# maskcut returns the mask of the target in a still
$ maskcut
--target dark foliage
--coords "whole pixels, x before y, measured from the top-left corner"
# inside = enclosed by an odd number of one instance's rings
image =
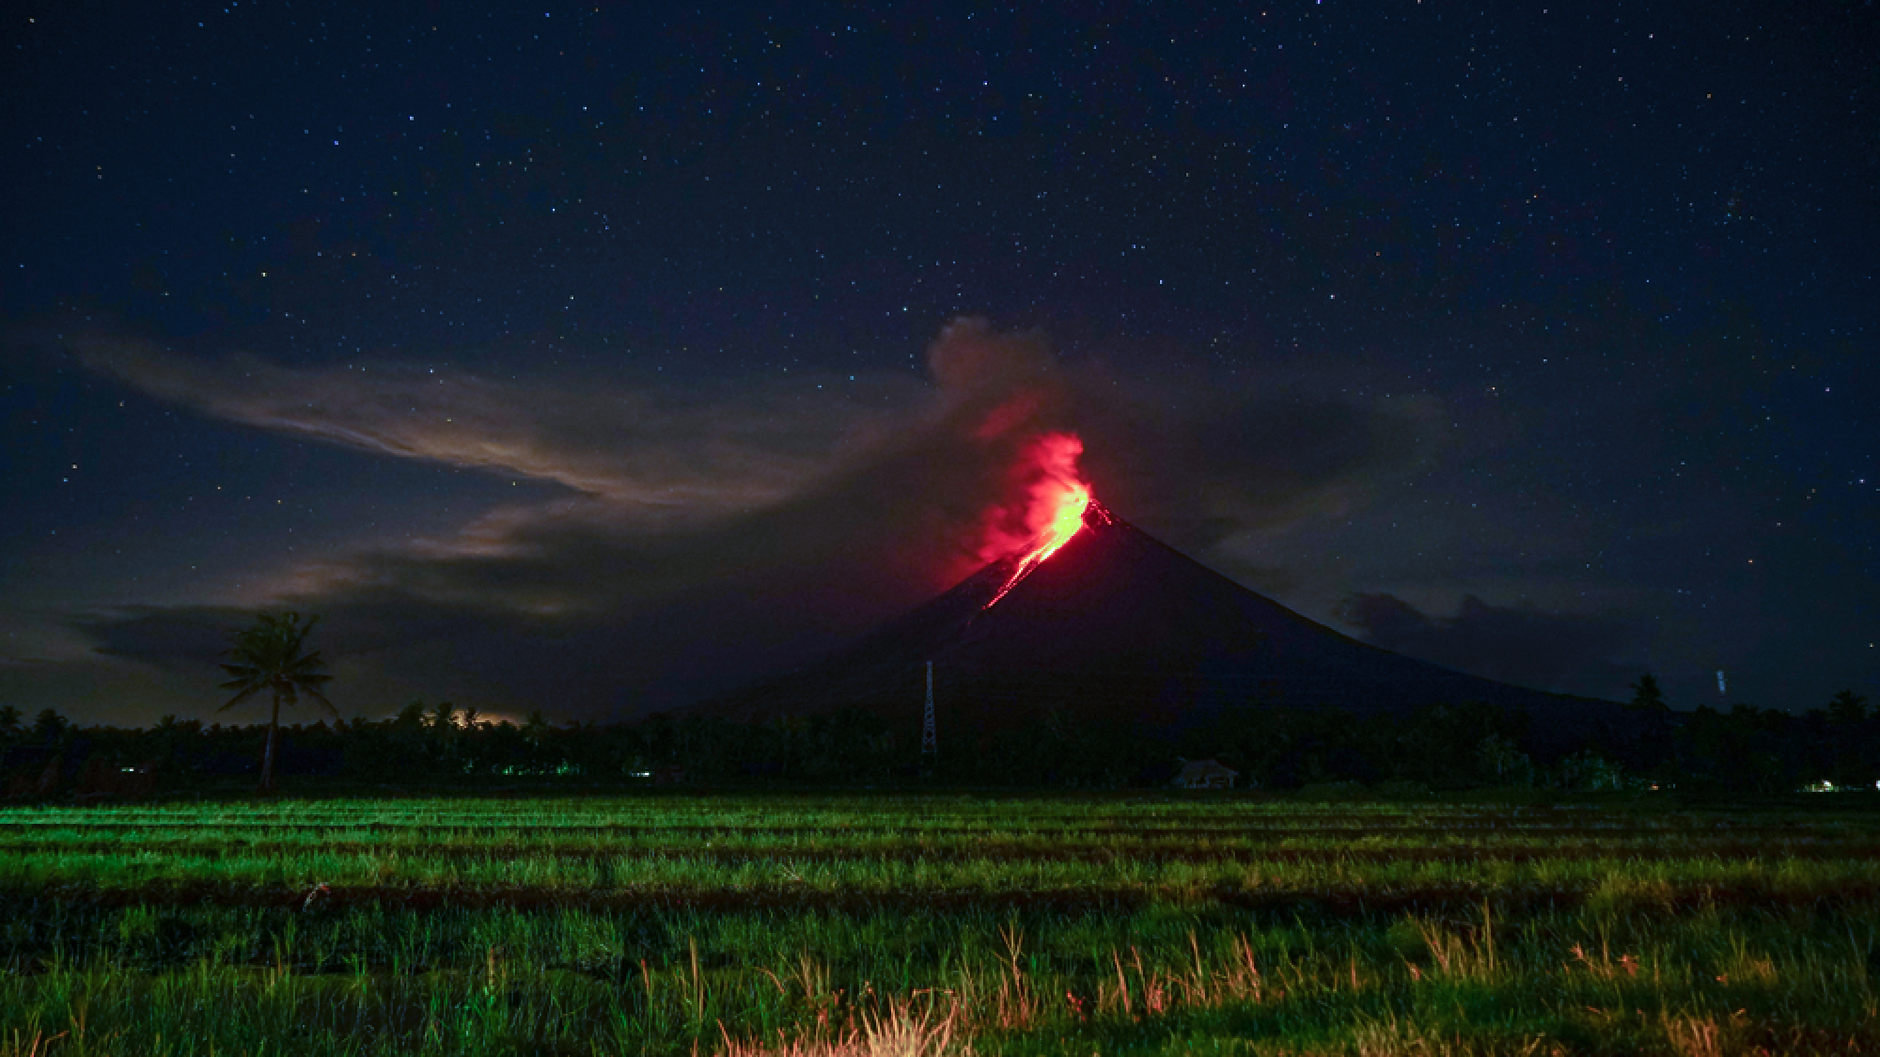
[[[1273,790],[1339,783],[1437,790],[1511,785],[1579,789],[1670,787],[1696,791],[1785,792],[1826,780],[1841,788],[1872,788],[1879,777],[1880,720],[1851,692],[1804,716],[1753,707],[1637,712],[1632,728],[1589,725],[1578,742],[1532,736],[1527,715],[1484,702],[1429,706],[1408,716],[1280,707],[1234,710],[1207,722],[1177,728],[1083,719],[1066,703],[1049,699],[996,728],[962,729],[941,718],[938,759],[922,761],[917,711],[897,725],[859,708],[748,723],[712,716],[656,714],[640,722],[607,726],[550,724],[537,713],[524,724],[466,720],[466,709],[415,702],[393,718],[281,727],[277,769],[282,775],[394,787],[441,786],[481,789],[545,785],[632,787],[678,782],[689,785],[896,785],[923,782],[1073,788],[1165,785],[1181,758],[1215,757],[1242,773],[1242,783]],[[75,726],[61,718],[0,732],[0,764],[10,797],[134,798],[223,785],[258,773],[268,737],[267,725],[227,726],[167,718],[144,730]]]

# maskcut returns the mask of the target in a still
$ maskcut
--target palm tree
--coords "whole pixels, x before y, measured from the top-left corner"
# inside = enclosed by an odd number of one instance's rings
[[[269,691],[274,699],[259,789],[263,794],[275,792],[274,769],[281,704],[295,704],[303,692],[338,718],[338,712],[318,688],[332,677],[321,671],[325,664],[318,651],[302,652],[303,643],[318,618],[309,617],[303,624],[297,613],[261,614],[253,626],[232,633],[233,647],[225,652],[232,662],[221,666],[232,678],[218,688],[237,692],[219,711],[224,711],[263,691]]]
[[[1669,707],[1655,678],[1650,672],[1645,672],[1631,688],[1634,692],[1634,697],[1628,706],[1634,710],[1663,712],[1669,711]]]

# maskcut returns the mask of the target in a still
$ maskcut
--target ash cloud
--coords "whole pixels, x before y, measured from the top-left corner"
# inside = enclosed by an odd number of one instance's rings
[[[1086,443],[1086,471],[1110,484],[1105,500],[1172,544],[1200,555],[1239,535],[1276,531],[1292,525],[1348,516],[1367,504],[1379,486],[1423,468],[1442,454],[1441,405],[1433,398],[1355,399],[1336,392],[1336,375],[1276,371],[1239,390],[1207,385],[1087,386],[1079,420],[1097,440]]]
[[[689,393],[597,381],[505,380],[386,364],[300,370],[249,357],[209,361],[131,343],[89,342],[79,353],[89,367],[148,394],[222,420],[384,455],[556,481],[569,490],[561,499],[485,509],[445,537],[388,545],[367,540],[348,552],[287,565],[250,596],[202,607],[93,611],[75,624],[111,659],[206,668],[232,628],[262,605],[323,615],[317,642],[335,666],[335,691],[366,713],[386,712],[413,695],[595,719],[678,705],[808,661],[968,575],[981,562],[987,511],[1023,501],[1027,477],[1012,470],[1050,432],[1072,431],[1085,441],[1084,470],[1098,497],[1127,517],[1202,557],[1216,541],[1362,503],[1367,486],[1424,456],[1427,412],[1413,403],[1375,404],[1322,395],[1307,380],[1277,376],[1242,390],[1159,384],[1096,364],[1063,364],[1040,332],[1003,332],[976,318],[949,324],[927,349],[933,385],[898,377],[863,378],[854,390],[754,382]]]
[[[1464,596],[1454,617],[1427,615],[1410,603],[1388,593],[1350,595],[1342,607],[1341,617],[1373,645],[1484,677],[1545,690],[1601,697],[1619,697],[1644,667],[1639,662],[1646,640],[1645,630],[1630,620],[1490,605],[1474,595]]]

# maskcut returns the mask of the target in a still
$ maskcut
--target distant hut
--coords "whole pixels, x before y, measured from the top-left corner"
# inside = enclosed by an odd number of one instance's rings
[[[1213,757],[1195,761],[1185,761],[1174,782],[1177,787],[1193,789],[1233,789],[1239,772],[1222,764]]]

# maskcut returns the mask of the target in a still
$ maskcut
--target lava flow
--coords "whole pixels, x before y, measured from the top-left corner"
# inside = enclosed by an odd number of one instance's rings
[[[1016,558],[1013,572],[983,608],[990,609],[1036,568],[1060,549],[1083,527],[1085,514],[1092,501],[1091,489],[1079,477],[1075,462],[1083,450],[1081,440],[1073,434],[1053,433],[1042,437],[1033,449],[1035,479],[1029,487],[1030,501],[1025,512],[1027,525],[1033,530],[1028,549]]]

